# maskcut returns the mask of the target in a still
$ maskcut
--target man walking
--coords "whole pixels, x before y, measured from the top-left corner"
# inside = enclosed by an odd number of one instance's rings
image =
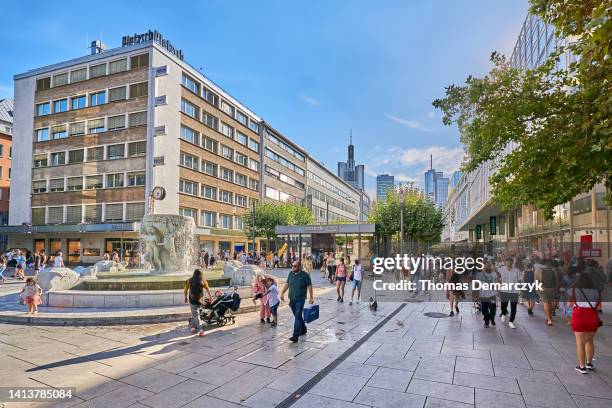
[[[510,284],[514,285],[514,289],[500,290],[501,306],[501,321],[504,322],[508,313],[508,303],[510,303],[510,308],[509,327],[515,329],[516,327],[514,323],[517,307],[519,292],[515,285],[519,282],[520,271],[514,265],[513,259],[509,257],[505,262],[505,266],[499,267],[497,274],[501,283]]]
[[[294,343],[298,341],[299,336],[306,334],[307,329],[303,319],[303,311],[307,293],[309,300],[309,304],[314,304],[312,282],[309,274],[302,270],[300,261],[294,261],[291,266],[291,270],[283,287],[281,293],[281,300],[284,301],[284,295],[289,290],[289,304],[294,316],[294,324],[293,335],[289,340]]]

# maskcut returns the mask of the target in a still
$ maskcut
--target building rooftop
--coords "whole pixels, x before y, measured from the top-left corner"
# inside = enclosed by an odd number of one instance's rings
[[[0,121],[9,122],[9,123],[13,123],[13,100],[9,98],[5,98],[0,100]]]

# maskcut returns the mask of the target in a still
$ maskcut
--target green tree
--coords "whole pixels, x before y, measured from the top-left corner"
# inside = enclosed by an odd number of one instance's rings
[[[494,199],[506,209],[528,204],[534,204],[545,211],[546,217],[552,217],[554,206],[570,201],[577,194],[588,191],[597,183],[604,182],[611,192],[612,144],[610,121],[612,110],[612,95],[610,82],[612,76],[610,52],[612,48],[612,0],[531,0],[530,12],[554,25],[558,36],[572,40],[557,48],[542,66],[532,69],[518,69],[510,66],[505,57],[494,52],[491,56],[494,68],[483,79],[469,76],[463,86],[451,85],[446,88],[445,97],[434,101],[433,106],[442,110],[444,124],[458,126],[467,155],[462,170],[471,171],[489,161],[495,169],[490,179]],[[568,66],[562,66],[559,59],[568,52],[576,56]],[[506,154],[508,146],[514,146],[514,150]]]
[[[263,237],[270,241],[276,239],[275,227],[279,225],[305,225],[313,223],[313,217],[309,208],[297,204],[267,201],[255,206],[255,225],[253,225],[253,218],[252,207],[244,214],[244,220],[245,232],[249,237],[253,237],[253,228],[257,237]]]

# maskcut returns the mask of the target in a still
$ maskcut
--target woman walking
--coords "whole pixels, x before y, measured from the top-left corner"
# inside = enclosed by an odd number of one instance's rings
[[[559,288],[559,283],[557,273],[552,268],[552,263],[550,259],[544,259],[542,262],[542,268],[536,271],[536,278],[542,285],[542,289],[540,292],[540,297],[543,304],[544,313],[547,321],[547,326],[552,326],[553,308],[553,303],[555,302]]]
[[[571,322],[576,339],[576,345],[578,365],[575,370],[583,374],[587,374],[587,370],[594,370],[593,361],[594,351],[594,338],[599,326],[603,325],[602,324],[598,314],[598,310],[601,306],[601,291],[596,289],[591,276],[581,272],[571,290],[571,296],[573,307]]]
[[[446,269],[446,282],[452,285],[454,287],[447,289],[446,296],[449,302],[450,310],[449,316],[451,317],[455,315],[455,311],[458,315],[460,311],[458,306],[460,299],[466,298],[462,289],[460,289],[461,283],[461,275],[456,273],[451,269]]]
[[[335,256],[333,252],[330,252],[328,255],[326,264],[327,264],[328,275],[328,279],[330,283],[334,283],[334,279],[336,274],[336,271]]]
[[[534,276],[533,264],[525,265],[521,260],[517,260],[517,268],[523,272],[522,277],[523,275],[522,282],[524,283],[533,284],[535,279]],[[521,297],[527,301],[527,308],[528,315],[533,316],[533,310],[535,306],[535,302],[538,297],[537,292],[533,289],[527,289],[521,291]]]
[[[190,304],[191,312],[192,316],[190,322],[191,333],[195,335],[196,331],[200,337],[204,336],[203,325],[201,320],[199,311],[203,303],[204,291],[206,291],[208,296],[208,300],[212,302],[212,296],[207,282],[203,274],[200,269],[195,269],[191,278],[186,281],[184,288],[184,302]]]
[[[336,280],[336,286],[338,297],[337,301],[343,303],[345,288],[347,277],[347,268],[344,262],[344,258],[340,258],[339,263],[336,268],[335,278]]]

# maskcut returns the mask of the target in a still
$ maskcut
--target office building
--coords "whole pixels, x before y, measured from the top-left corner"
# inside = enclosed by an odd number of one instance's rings
[[[445,177],[436,177],[435,188],[435,204],[440,208],[444,207],[448,197],[449,182],[449,178]]]
[[[13,100],[8,98],[0,100],[0,225],[7,225],[9,220],[9,209],[10,187],[10,182],[12,170],[12,138],[13,116]],[[0,234],[0,250],[7,250],[8,238],[5,234]]]
[[[387,174],[383,174],[381,175],[377,175],[376,184],[377,191],[377,195],[376,199],[382,201],[386,201],[386,195],[388,190],[393,189],[395,185],[394,180],[394,176]]]
[[[364,165],[355,165],[354,149],[354,145],[352,143],[352,131],[348,148],[348,160],[345,162],[338,162],[338,176],[343,180],[347,182],[355,188],[360,190],[364,190]]]
[[[430,156],[430,169],[424,173],[424,189],[425,195],[429,197],[437,206],[441,208],[445,205],[448,195],[449,179],[443,175],[443,172],[436,171],[433,167],[433,156]]]

